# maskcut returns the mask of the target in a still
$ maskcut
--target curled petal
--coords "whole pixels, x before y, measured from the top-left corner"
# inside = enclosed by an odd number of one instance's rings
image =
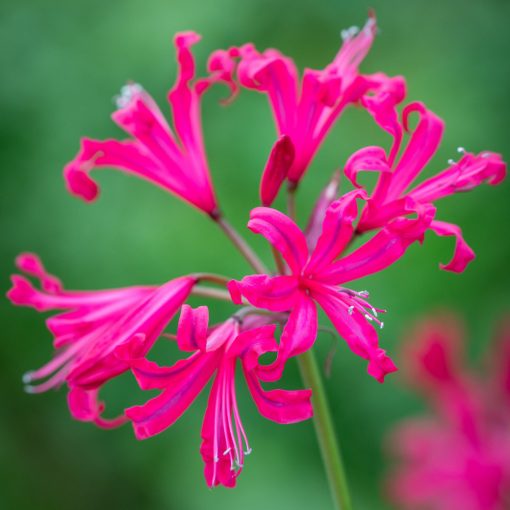
[[[91,422],[102,428],[108,429],[115,428],[127,422],[127,417],[122,416],[112,419],[103,418],[101,415],[104,410],[104,404],[98,400],[99,389],[85,390],[79,387],[72,387],[68,394],[68,405],[73,418],[80,421]]]
[[[252,210],[248,224],[248,228],[254,232],[263,235],[281,254],[288,264],[292,272],[295,274],[300,272],[306,263],[308,256],[308,249],[305,237],[299,228],[291,219],[281,212],[274,209],[263,207],[259,207]]]
[[[207,339],[209,316],[209,312],[207,306],[201,306],[194,309],[185,303],[182,307],[177,330],[177,343],[180,350],[189,351],[205,350]]]
[[[49,293],[58,293],[63,290],[62,283],[57,277],[47,272],[41,260],[37,255],[30,253],[21,253],[16,259],[16,265],[20,271],[35,277],[39,279],[42,289]]]
[[[380,147],[372,146],[361,149],[353,154],[348,160],[345,166],[344,171],[346,176],[356,188],[360,188],[361,187],[357,181],[357,174],[361,171],[373,171],[383,173],[391,173],[391,169],[388,163],[385,151]]]
[[[189,358],[178,362],[171,368],[163,368],[143,358],[132,360],[131,369],[142,389],[151,389],[158,388],[163,389],[162,393],[141,406],[135,406],[126,410],[126,415],[132,422],[137,439],[145,439],[161,432],[170,426],[182,415],[205,386],[215,370],[217,359],[215,354],[208,354],[196,353]]]
[[[241,297],[243,296],[254,306],[277,312],[281,312],[289,310],[294,306],[298,284],[296,278],[289,276],[279,276],[254,275],[245,277],[240,281],[233,280],[227,285],[234,303],[238,304],[242,303]]]
[[[226,100],[222,100],[223,105],[232,101],[238,93],[239,88],[234,76],[236,68],[235,56],[237,55],[237,49],[233,48],[230,50],[217,50],[212,53],[208,59],[207,68],[210,74],[207,78],[203,79],[197,81],[197,91],[200,95],[214,83],[224,83],[230,90],[230,96]]]
[[[393,362],[379,346],[377,334],[373,326],[369,324],[367,319],[358,309],[349,307],[349,302],[344,299],[339,291],[336,296],[333,292],[327,293],[319,290],[312,293],[313,296],[317,301],[331,321],[339,334],[346,342],[353,353],[369,361],[367,372],[379,382],[382,383],[386,375],[397,370],[396,366]]]
[[[332,261],[336,259],[346,247],[352,238],[354,230],[353,223],[358,215],[358,208],[356,202],[358,198],[366,199],[366,193],[361,190],[355,190],[346,194],[342,197],[331,204],[326,211],[323,222],[322,231],[315,248],[305,269],[305,274],[310,275],[320,271],[330,265]]]
[[[267,162],[261,179],[260,190],[260,195],[261,201],[264,206],[270,206],[276,197],[280,188],[286,177],[294,159],[294,146],[289,136],[285,135],[281,135],[272,149]]]
[[[305,420],[313,416],[313,409],[311,403],[312,390],[285,390],[277,389],[268,391],[264,390],[255,374],[245,369],[244,372],[252,397],[261,415],[277,423],[286,424],[294,423]]]
[[[440,221],[433,221],[431,224],[430,229],[435,232],[438,236],[451,236],[455,237],[456,241],[453,258],[446,264],[440,264],[441,269],[457,273],[463,272],[468,264],[475,258],[475,254],[463,238],[461,229],[456,225]]]
[[[406,148],[399,160],[392,177],[388,192],[388,199],[396,199],[404,192],[434,155],[441,141],[444,128],[444,122],[421,103],[416,102],[407,105],[402,114],[404,129],[409,130],[408,123],[410,114],[416,112],[419,114],[419,120],[417,126],[413,132]]]

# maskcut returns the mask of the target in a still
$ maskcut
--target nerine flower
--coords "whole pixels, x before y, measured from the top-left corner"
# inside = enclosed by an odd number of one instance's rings
[[[150,95],[137,84],[128,84],[123,87],[121,94],[117,99],[118,110],[113,113],[112,119],[133,138],[124,141],[112,140],[100,141],[84,137],[78,155],[65,167],[64,174],[69,191],[87,201],[93,201],[98,195],[98,185],[90,178],[90,172],[97,168],[114,167],[122,171],[139,176],[169,191],[211,216],[218,215],[218,208],[210,177],[202,134],[200,104],[202,94],[214,81],[214,77],[193,82],[195,74],[194,59],[189,47],[199,41],[200,36],[192,32],[176,34],[175,41],[179,71],[175,85],[168,95],[168,100],[171,107],[175,133]]]
[[[274,49],[268,49],[261,53],[251,44],[213,52],[208,66],[216,78],[224,81],[236,90],[235,76],[243,87],[261,92],[267,95],[275,120],[279,138],[273,147],[262,177],[260,192],[262,204],[268,207],[273,202],[283,182],[287,179],[291,187],[295,187],[306,171],[321,144],[336,120],[348,105],[358,102],[385,105],[391,95],[392,103],[401,102],[405,95],[405,80],[401,77],[390,78],[383,74],[361,75],[358,68],[370,49],[377,29],[375,17],[372,13],[366,24],[360,31],[355,27],[342,31],[343,44],[332,62],[321,70],[305,69],[301,79],[293,61]]]
[[[485,152],[475,155],[459,148],[462,156],[458,162],[451,160],[447,169],[413,187],[414,182],[434,155],[441,141],[444,126],[442,120],[420,103],[412,103],[405,107],[402,114],[402,122],[398,121],[394,102],[388,101],[382,110],[378,104],[374,110],[373,105],[367,105],[368,110],[373,114],[378,124],[393,136],[394,142],[389,154],[381,147],[370,146],[359,150],[350,157],[345,166],[345,174],[355,186],[360,187],[356,179],[360,171],[374,171],[379,173],[377,184],[362,214],[358,229],[359,233],[384,226],[394,218],[414,212],[418,206],[432,203],[446,196],[456,193],[470,190],[484,182],[494,185],[498,184],[505,178],[506,166],[499,154]],[[461,229],[456,225],[434,219],[429,228],[440,236],[453,236],[457,240],[452,260],[440,268],[455,272],[462,272],[475,255],[473,251],[463,239]],[[402,132],[408,129],[409,115],[416,112],[419,116],[419,121],[400,157],[397,157],[402,145]]]
[[[406,357],[410,379],[414,384],[418,384],[433,406],[434,415],[407,421],[397,427],[392,436],[391,447],[400,462],[389,483],[390,495],[399,506],[406,509],[426,508],[432,510],[505,510],[510,500],[510,398],[510,323],[503,327],[493,356],[484,367],[484,373],[475,373],[462,365],[463,340],[459,322],[450,316],[438,316],[421,324],[411,336],[414,342]]]
[[[265,417],[276,422],[285,424],[299,421],[312,417],[311,390],[288,391],[276,389],[267,391],[262,388],[259,378],[259,356],[265,353],[278,351],[274,337],[274,326],[257,317],[249,317],[243,320],[235,316],[216,326],[208,329],[208,309],[204,306],[194,309],[184,304],[177,331],[177,342],[180,350],[193,353],[187,358],[179,361],[170,367],[161,367],[145,358],[132,355],[133,350],[128,345],[117,349],[117,356],[128,362],[141,388],[145,390],[160,389],[161,393],[143,405],[126,409],[126,415],[132,421],[137,439],[145,439],[161,432],[173,424],[189,407],[211,378],[214,378],[203,423],[201,453],[205,466],[204,474],[208,485],[212,487],[220,484],[232,488],[243,467],[245,455],[251,451],[238,409],[235,386],[235,374],[237,362],[239,360],[252,397],[260,413]]]
[[[245,276],[241,281],[230,281],[229,288],[233,301],[240,304],[242,295],[254,306],[277,312],[290,312],[283,330],[276,365],[267,373],[267,377],[279,376],[287,359],[311,348],[317,335],[317,311],[315,303],[321,306],[339,333],[354,353],[369,361],[368,372],[381,383],[385,375],[396,370],[395,365],[379,346],[377,334],[372,324],[383,325],[378,316],[378,311],[367,302],[368,293],[354,291],[343,286],[343,284],[382,270],[398,260],[413,241],[420,240],[434,213],[433,208],[426,208],[417,220],[400,219],[388,225],[371,239],[353,252],[337,259],[347,247],[354,233],[354,223],[358,213],[356,199],[365,197],[363,191],[353,191],[332,203],[325,213],[321,234],[314,249],[309,250],[305,236],[296,224],[284,214],[274,209],[260,207],[252,210],[248,227],[255,233],[262,234],[281,255],[288,265],[290,273],[276,276],[262,275]]]
[[[91,421],[102,427],[112,427],[125,422],[124,416],[110,421],[101,416],[104,406],[98,399],[99,388],[107,381],[128,370],[128,365],[113,354],[116,348],[136,337],[138,341],[138,354],[147,352],[189,295],[196,281],[195,277],[183,277],[172,280],[159,287],[133,287],[96,291],[65,291],[59,280],[47,272],[38,257],[32,254],[21,254],[16,261],[19,270],[38,279],[41,285],[41,290],[36,289],[28,279],[20,275],[12,276],[13,286],[6,295],[14,305],[34,307],[37,311],[61,310],[65,311],[47,319],[46,325],[54,337],[55,354],[52,360],[37,370],[26,373],[23,379],[29,392],[38,393],[67,384],[69,389],[68,402],[71,413],[78,420]],[[35,385],[31,383],[45,379],[45,381]]]

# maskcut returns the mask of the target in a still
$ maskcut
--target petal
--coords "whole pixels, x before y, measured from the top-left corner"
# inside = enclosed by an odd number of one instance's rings
[[[321,193],[315,204],[314,208],[310,216],[305,232],[309,251],[313,251],[321,234],[323,219],[328,208],[337,197],[340,181],[340,172],[336,170],[330,181]]]
[[[431,206],[423,206],[416,204],[417,219],[400,218],[395,220],[360,247],[350,254],[333,263],[314,277],[319,280],[337,285],[349,281],[355,280],[382,270],[394,263],[404,254],[409,246],[416,241],[421,241],[426,230],[430,225],[436,210]]]
[[[419,119],[418,124],[413,133],[405,150],[399,160],[394,172],[388,192],[388,199],[396,199],[405,191],[434,155],[441,141],[444,128],[444,122],[421,103],[418,102],[407,105],[403,112],[403,123],[406,130],[408,130],[408,121],[411,113],[416,112],[419,114]]]
[[[317,310],[314,301],[303,292],[300,292],[295,304],[283,329],[280,341],[280,345],[277,358],[273,364],[261,366],[259,372],[261,378],[266,381],[274,381],[280,378],[285,367],[285,364],[290,357],[296,356],[306,351],[311,348],[317,336],[318,323]]]
[[[369,82],[369,91],[361,98],[361,103],[374,119],[379,126],[393,136],[393,142],[392,149],[388,158],[389,166],[392,166],[395,157],[400,147],[403,129],[401,125],[396,107],[405,99],[406,93],[406,85],[405,80],[402,76],[389,77],[382,73],[376,73],[376,74],[365,77]]]
[[[161,432],[170,426],[185,412],[207,383],[217,366],[217,356],[213,354],[206,354],[198,353],[185,360],[181,360],[171,367],[167,368],[158,367],[155,363],[142,359],[132,361],[132,371],[143,389],[160,388],[164,389],[162,393],[141,406],[135,406],[126,410],[126,415],[132,422],[137,439],[145,439]]]
[[[305,269],[305,274],[310,275],[320,271],[326,267],[341,254],[351,240],[354,232],[353,222],[355,221],[358,215],[358,209],[356,201],[358,198],[366,199],[366,193],[361,190],[355,190],[346,194],[342,197],[331,204],[326,211],[323,222],[322,231],[315,248]]]
[[[357,174],[361,171],[373,171],[383,173],[391,173],[391,169],[388,163],[385,151],[381,147],[372,146],[363,148],[351,155],[346,164],[344,170],[346,176],[356,188],[361,188],[357,181]]]
[[[267,391],[263,389],[255,373],[246,369],[244,371],[247,383],[254,401],[260,414],[266,418],[281,424],[287,424],[294,423],[308,419],[313,416],[313,408],[311,402],[312,390],[286,390],[276,389]]]
[[[441,172],[435,176],[425,181],[411,191],[410,194],[416,201],[433,201],[458,192],[468,191],[486,182],[491,185],[497,185],[505,178],[506,172],[506,165],[502,160],[499,154],[484,152],[477,155],[466,153],[458,163],[454,163],[447,169]]]
[[[369,361],[367,372],[379,382],[383,382],[386,375],[397,370],[393,362],[380,347],[376,331],[363,314],[355,308],[353,309],[349,307],[349,301],[338,292],[336,293],[316,290],[311,294],[317,301],[331,321],[339,334],[346,342],[353,353]]]
[[[239,49],[240,60],[238,68],[238,77],[241,84],[245,87],[257,90],[267,94],[278,129],[279,134],[292,134],[296,121],[298,85],[298,74],[294,63],[290,58],[286,57],[276,50],[269,49],[260,54],[252,45],[245,45]]]
[[[231,280],[228,286],[233,302],[237,304],[242,304],[241,296],[243,296],[254,306],[276,312],[280,312],[289,310],[294,306],[298,284],[296,278],[292,276],[279,276],[254,275],[245,277],[240,281]]]
[[[209,317],[209,312],[207,306],[201,306],[194,309],[185,303],[182,307],[177,330],[177,343],[180,350],[187,351],[191,351],[204,350],[207,341],[207,337]]]
[[[260,187],[260,195],[261,201],[264,206],[270,206],[276,197],[280,188],[286,177],[294,159],[294,146],[289,136],[285,135],[281,135],[272,149],[262,175]]]
[[[441,269],[457,273],[463,272],[468,264],[475,258],[475,254],[463,238],[461,229],[456,225],[440,221],[433,221],[431,224],[430,229],[435,232],[438,236],[451,236],[455,237],[456,241],[453,257],[447,264],[440,264]]]
[[[20,271],[35,277],[39,279],[42,289],[49,293],[58,293],[63,290],[62,284],[57,277],[47,272],[40,258],[36,254],[30,253],[21,253],[16,259],[16,265]]]
[[[107,429],[115,428],[125,423],[127,419],[124,415],[113,419],[104,419],[101,415],[104,410],[104,404],[98,400],[99,389],[89,390],[85,390],[79,387],[71,387],[68,396],[68,405],[73,418],[80,421],[91,422],[102,428]]]
[[[254,232],[262,235],[271,243],[273,247],[279,251],[288,264],[293,274],[300,273],[306,262],[308,257],[308,250],[305,237],[299,228],[289,217],[277,210],[265,207],[259,207],[252,210],[250,214],[250,220],[247,227]]]

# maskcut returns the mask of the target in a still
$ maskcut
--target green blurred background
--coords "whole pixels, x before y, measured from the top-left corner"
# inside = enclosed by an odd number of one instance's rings
[[[0,253],[2,293],[8,289],[14,258],[20,251],[36,251],[70,289],[91,289],[159,282],[192,271],[212,271],[240,277],[249,269],[208,219],[154,186],[116,172],[95,173],[104,190],[98,202],[87,205],[66,194],[60,169],[75,154],[80,136],[105,137],[121,135],[109,118],[113,97],[128,78],[140,82],[162,104],[176,73],[171,39],[175,31],[193,29],[205,36],[196,51],[200,71],[211,50],[253,40],[261,49],[272,45],[295,58],[299,66],[321,67],[328,63],[338,48],[340,29],[364,22],[369,7],[376,8],[381,32],[361,70],[406,75],[410,100],[420,99],[446,120],[446,139],[427,173],[441,170],[460,144],[473,152],[488,149],[509,155],[508,126],[510,80],[508,27],[510,3],[502,0],[394,1],[288,0],[118,0],[114,1],[12,0],[0,6],[1,81],[1,150]],[[242,417],[254,450],[235,490],[206,489],[198,448],[206,394],[167,432],[140,444],[128,426],[108,433],[69,419],[64,391],[35,396],[24,394],[20,375],[47,362],[51,354],[50,337],[39,314],[30,309],[14,308],[1,299],[0,507],[8,509],[190,509],[330,508],[330,501],[311,422],[285,427],[262,420],[240,383]],[[424,246],[414,246],[405,258],[386,271],[353,286],[370,290],[372,304],[389,309],[380,341],[395,356],[412,322],[434,309],[451,306],[465,316],[470,332],[469,355],[476,360],[486,348],[493,322],[510,306],[509,182],[497,188],[485,187],[441,201],[438,218],[460,224],[478,257],[463,276],[438,271],[438,262],[448,260],[453,242],[429,235]],[[383,454],[383,437],[399,419],[424,408],[419,399],[406,389],[398,372],[381,386],[366,375],[366,365],[340,344],[327,386],[357,510],[392,508],[381,500],[381,482],[389,464]],[[204,98],[204,127],[211,168],[222,206],[233,223],[242,230],[250,207],[257,205],[258,178],[275,134],[265,98],[248,92],[226,109],[217,104],[226,91],[218,88]],[[390,142],[363,112],[351,109],[332,133],[302,185],[299,196],[300,220],[304,222],[314,199],[334,168],[342,164],[350,153],[363,145]],[[112,415],[125,405],[146,400],[128,374],[105,388],[104,395]],[[296,368],[291,362],[283,383],[288,388],[300,386]],[[318,356],[324,360],[331,342],[326,334],[317,343]],[[212,307],[212,316],[220,321],[231,310],[227,304]],[[166,364],[176,357],[162,345],[154,355]],[[265,243],[248,233],[250,240],[270,259]]]

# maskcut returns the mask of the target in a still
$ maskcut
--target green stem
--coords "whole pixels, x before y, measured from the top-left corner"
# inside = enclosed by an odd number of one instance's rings
[[[352,510],[349,492],[345,473],[333,425],[328,403],[314,352],[311,349],[297,357],[302,378],[306,386],[312,389],[312,400],[314,411],[313,421],[330,487],[336,510]]]

